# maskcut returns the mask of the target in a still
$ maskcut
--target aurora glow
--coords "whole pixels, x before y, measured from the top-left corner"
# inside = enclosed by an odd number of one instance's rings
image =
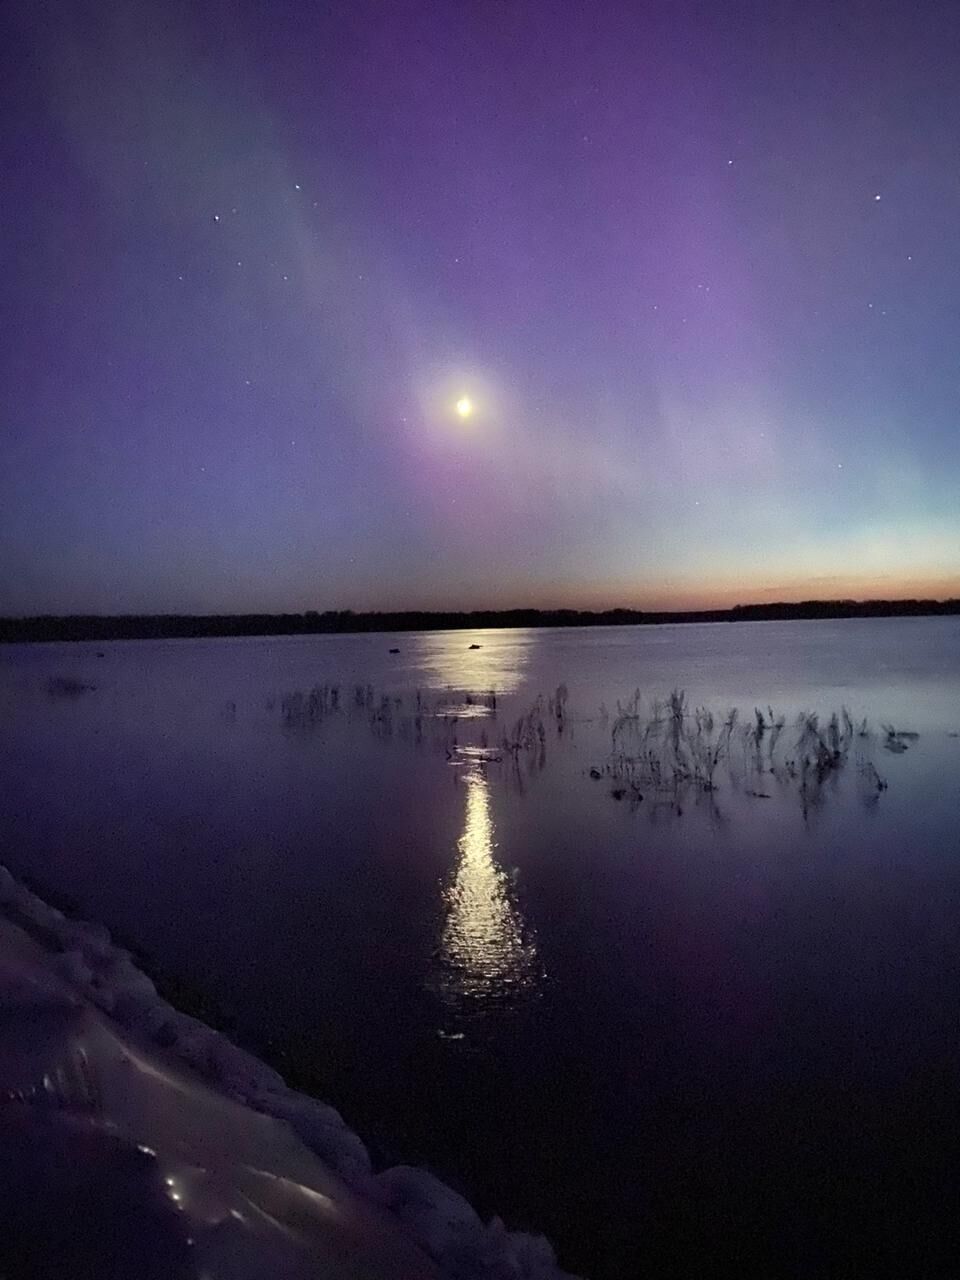
[[[0,612],[219,611],[513,606],[703,606],[779,598],[960,594],[960,439],[958,409],[960,171],[955,158],[960,102],[960,23],[951,4],[804,5],[369,3],[263,5],[11,0],[1,15],[4,207],[0,445]]]

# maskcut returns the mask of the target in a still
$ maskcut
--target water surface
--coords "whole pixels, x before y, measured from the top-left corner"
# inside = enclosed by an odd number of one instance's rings
[[[11,869],[105,923],[301,1086],[335,1102],[383,1159],[425,1162],[488,1210],[552,1235],[567,1266],[593,1276],[725,1274],[731,1267],[773,1275],[882,1274],[885,1259],[918,1235],[932,1251],[952,1214],[960,955],[960,619],[938,618],[17,646],[0,647],[0,855]],[[652,707],[685,689],[683,760],[719,740],[731,707],[739,711],[710,788],[674,776],[669,707]],[[796,717],[813,711],[824,743],[835,710],[842,739],[836,765],[803,770]],[[697,707],[713,713],[712,732],[695,741]],[[757,743],[755,708],[770,722]]]

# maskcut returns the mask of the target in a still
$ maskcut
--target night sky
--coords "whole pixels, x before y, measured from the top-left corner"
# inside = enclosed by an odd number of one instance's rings
[[[178,3],[174,0],[7,0],[0,17],[0,263],[0,613],[273,610],[520,606],[679,607],[810,597],[960,595],[960,8],[952,3],[644,3],[423,0]]]

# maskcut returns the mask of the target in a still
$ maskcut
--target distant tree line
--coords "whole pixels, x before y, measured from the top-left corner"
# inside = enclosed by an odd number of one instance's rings
[[[613,609],[604,611],[519,609],[506,610],[359,612],[348,610],[286,614],[195,615],[174,614],[103,616],[85,615],[0,618],[0,642],[109,640],[442,630],[455,629],[641,625],[680,623],[753,621],[960,614],[960,599],[937,601],[911,599],[862,601],[844,600],[738,605],[726,610],[656,611]]]

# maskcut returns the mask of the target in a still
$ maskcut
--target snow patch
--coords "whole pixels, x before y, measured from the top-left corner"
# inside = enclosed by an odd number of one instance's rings
[[[126,1030],[178,1056],[206,1080],[236,1100],[270,1116],[286,1121],[304,1144],[359,1194],[389,1210],[436,1262],[446,1280],[576,1280],[559,1268],[551,1245],[544,1237],[509,1231],[498,1217],[485,1224],[466,1200],[426,1170],[401,1165],[374,1174],[368,1150],[334,1107],[288,1088],[277,1072],[202,1022],[175,1009],[158,995],[153,981],[137,967],[128,951],[113,945],[108,931],[99,925],[69,919],[24,886],[0,864],[0,906],[54,952],[51,963],[57,975]]]

